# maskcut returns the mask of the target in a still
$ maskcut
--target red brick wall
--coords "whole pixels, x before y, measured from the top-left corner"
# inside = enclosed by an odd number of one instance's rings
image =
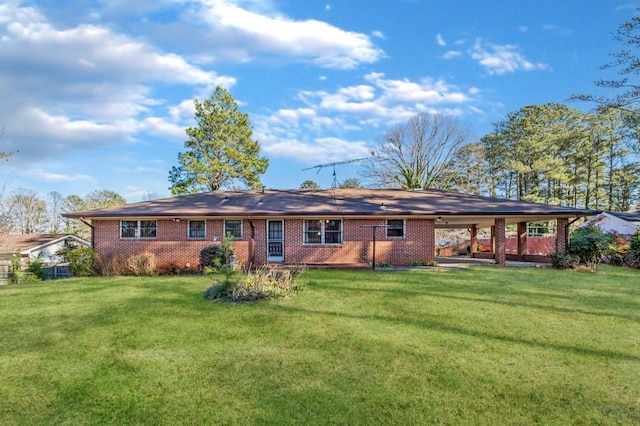
[[[219,242],[223,233],[223,220],[206,220],[206,239],[189,239],[187,234],[188,226],[188,220],[177,222],[170,220],[157,220],[157,239],[120,239],[120,220],[103,220],[92,222],[95,228],[94,241],[94,247],[99,255],[104,259],[116,256],[123,260],[134,254],[148,252],[155,254],[159,269],[168,265],[175,265],[182,268],[187,266],[194,269],[198,268],[200,252],[203,248],[214,244],[214,236]],[[248,259],[248,240],[250,236],[250,227],[246,220],[243,223],[243,238],[234,242],[234,251],[239,259]]]
[[[188,221],[157,220],[157,239],[120,239],[120,220],[94,221],[95,231],[94,247],[101,257],[107,258],[115,255],[123,260],[136,253],[151,252],[156,255],[159,267],[172,264],[184,268],[188,263],[191,268],[198,268],[200,250],[212,244],[215,236],[219,241],[223,233],[224,220],[206,220],[206,238],[202,240],[187,239]],[[329,245],[303,244],[303,231],[304,221],[300,219],[285,219],[285,263],[333,263],[338,264],[365,263],[372,260],[372,228],[363,228],[359,225],[386,224],[385,219],[351,219],[343,220],[343,243],[339,245]],[[376,261],[389,263],[396,266],[409,265],[414,262],[433,262],[435,258],[435,222],[430,219],[409,219],[405,221],[406,238],[387,238],[385,228],[378,228],[376,232]],[[267,259],[266,246],[266,220],[253,220],[255,265],[265,263]],[[249,220],[243,220],[243,238],[234,241],[234,251],[238,260],[246,265],[251,259],[251,239],[252,229]]]
[[[546,236],[528,236],[527,238],[525,255],[546,255],[555,252],[556,239],[555,235],[550,235]],[[505,241],[506,254],[517,255],[518,251],[517,236],[510,237],[507,237]],[[478,242],[483,246],[490,246],[492,240],[486,239],[478,239]]]

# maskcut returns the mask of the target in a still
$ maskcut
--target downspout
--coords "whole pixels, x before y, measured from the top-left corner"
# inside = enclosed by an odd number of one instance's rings
[[[251,230],[251,235],[249,245],[249,261],[250,265],[254,264],[255,262],[255,229],[251,216],[248,216],[248,220]]]
[[[91,247],[95,249],[94,245],[95,227],[90,223],[85,220],[84,217],[80,217],[79,220],[83,223],[91,228]]]

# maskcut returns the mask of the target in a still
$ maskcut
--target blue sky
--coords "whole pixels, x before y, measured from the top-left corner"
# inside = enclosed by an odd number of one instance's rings
[[[0,165],[0,183],[7,193],[24,187],[44,195],[51,191],[82,196],[96,189],[113,189],[132,203],[151,191],[168,197],[168,173],[183,148],[186,127],[193,125],[193,99],[208,98],[217,84],[226,87],[249,116],[257,139],[271,164],[262,181],[269,188],[296,188],[308,178],[327,188],[333,181],[331,169],[302,171],[314,165],[365,157],[387,128],[423,111],[450,114],[469,124],[478,138],[492,130],[491,124],[525,105],[565,101],[572,93],[601,93],[592,82],[608,75],[599,69],[620,46],[611,34],[633,15],[640,1],[588,0],[495,0],[490,2],[418,0],[123,0],[11,1],[0,3],[0,127],[4,128],[0,151],[18,151],[8,162]],[[356,164],[337,168],[338,180],[359,175]],[[589,105],[570,104],[583,109]]]

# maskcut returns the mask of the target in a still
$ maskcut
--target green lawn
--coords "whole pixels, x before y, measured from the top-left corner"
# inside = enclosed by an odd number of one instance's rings
[[[461,271],[412,271],[392,272],[308,270],[301,278],[308,284],[295,298],[240,305],[227,305],[205,301],[201,295],[211,280],[201,276],[137,278],[132,277],[75,279],[0,288],[0,424],[89,424],[369,424],[640,424],[640,270],[604,267],[596,274],[548,269],[479,267]]]

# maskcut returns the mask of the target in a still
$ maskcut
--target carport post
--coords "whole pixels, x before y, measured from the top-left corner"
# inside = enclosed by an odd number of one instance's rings
[[[360,227],[364,228],[368,227],[372,229],[372,270],[374,270],[375,272],[376,266],[376,231],[378,227],[383,227],[385,228],[389,226],[387,225],[360,225]]]

